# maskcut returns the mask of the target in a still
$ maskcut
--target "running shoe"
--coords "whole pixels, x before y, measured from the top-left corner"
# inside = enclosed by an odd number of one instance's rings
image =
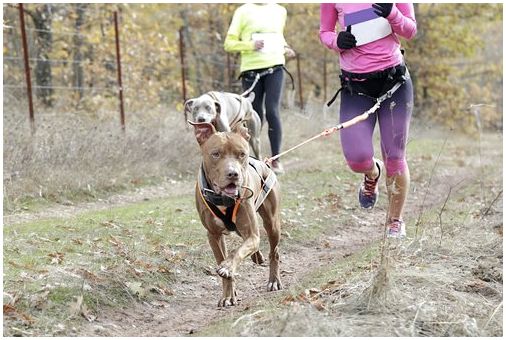
[[[397,219],[391,219],[391,220],[387,226],[387,237],[392,238],[396,238],[401,239],[405,237],[406,237],[405,223],[401,220]]]
[[[359,202],[361,207],[367,209],[372,209],[376,203],[379,195],[378,183],[380,178],[383,166],[383,162],[381,160],[374,158],[374,164],[378,167],[379,173],[376,179],[371,179],[364,175],[364,180],[361,184],[359,188]]]

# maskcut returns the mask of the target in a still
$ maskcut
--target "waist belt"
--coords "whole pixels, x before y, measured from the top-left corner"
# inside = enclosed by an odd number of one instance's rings
[[[245,97],[251,92],[252,92],[260,78],[266,75],[271,74],[275,71],[281,68],[282,69],[288,74],[291,80],[292,86],[292,90],[296,89],[295,88],[294,83],[294,79],[290,72],[288,71],[284,65],[277,65],[272,67],[271,67],[259,72],[254,70],[246,71],[242,72],[239,76],[238,79],[240,79],[246,75],[247,74],[249,74],[255,77],[255,79],[249,89],[248,89],[240,95],[244,97]]]
[[[354,79],[358,83],[361,81],[365,81],[375,79],[385,79],[385,85],[380,95],[380,97],[394,87],[397,83],[401,82],[403,84],[406,80],[406,75],[407,69],[404,63],[381,71],[366,73],[354,73],[343,70],[341,70],[341,75],[339,76],[341,80],[341,86],[327,104],[327,106],[331,106],[336,99],[338,95],[343,89],[347,89],[351,94],[356,93],[370,98],[374,100],[378,100],[365,93],[353,90],[353,83]],[[389,95],[393,94],[394,91]]]

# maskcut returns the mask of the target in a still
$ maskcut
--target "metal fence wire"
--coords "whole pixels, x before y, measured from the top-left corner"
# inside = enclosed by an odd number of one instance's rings
[[[129,115],[142,113],[148,107],[178,107],[187,99],[211,90],[242,93],[239,78],[240,55],[226,53],[223,48],[228,22],[221,20],[214,22],[212,33],[199,26],[196,15],[180,4],[167,5],[165,15],[154,14],[152,21],[142,22],[134,15],[136,8],[131,5],[88,4],[4,4],[4,47],[3,60],[4,112],[6,106],[19,115],[30,112],[29,116],[33,126],[37,114],[44,112],[92,111],[102,115],[117,114],[124,129]],[[291,93],[292,104],[302,108],[311,97],[324,101],[327,94],[327,68],[326,54],[322,53],[321,60],[307,60],[300,53],[297,59],[287,61],[287,68],[295,79],[295,96],[288,76],[285,88]],[[166,33],[157,21],[158,17],[166,19],[171,12],[175,18],[171,24],[180,26],[176,33]],[[316,68],[325,72],[315,74]],[[286,106],[288,101],[286,96],[283,100]]]

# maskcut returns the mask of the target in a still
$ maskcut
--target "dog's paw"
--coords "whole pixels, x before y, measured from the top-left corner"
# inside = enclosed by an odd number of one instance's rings
[[[275,279],[271,281],[269,281],[267,288],[268,291],[277,291],[282,289],[282,285],[279,279]]]
[[[220,299],[218,303],[218,307],[226,307],[233,306],[237,305],[237,298],[234,296],[232,297],[224,297],[221,299]],[[235,295],[237,294],[233,294]]]
[[[257,252],[251,255],[251,258],[253,262],[259,265],[261,265],[265,263],[265,259],[261,251],[257,251]]]
[[[228,279],[233,277],[233,273],[232,271],[227,265],[223,264],[219,267],[217,268],[217,272],[220,277]]]

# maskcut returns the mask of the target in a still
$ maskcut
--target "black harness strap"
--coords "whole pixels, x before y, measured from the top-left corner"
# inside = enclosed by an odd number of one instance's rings
[[[235,231],[240,237],[240,234],[235,223],[232,218],[233,214],[234,207],[233,206],[229,207],[227,207],[225,213],[222,212],[218,207],[213,204],[209,204],[208,206],[211,210],[224,224],[226,228],[230,231]]]
[[[260,161],[254,158],[250,157],[249,161],[249,165],[252,166],[260,178],[262,185],[261,190],[259,194],[255,199],[255,211],[259,211],[258,210],[265,200],[273,187],[277,179],[275,174],[272,170],[268,176],[264,179],[255,165],[256,162],[257,166]]]
[[[240,235],[234,220],[235,219],[234,210],[238,208],[240,201],[228,196],[220,195],[216,194],[210,187],[205,177],[203,166],[201,165],[199,172],[197,183],[199,192],[204,203],[213,214],[213,215],[221,220],[229,231],[235,231]],[[224,212],[217,206],[222,206],[226,207],[225,212]]]
[[[221,220],[229,231],[234,231],[241,236],[237,228],[235,221],[235,217],[238,209],[241,202],[241,198],[235,199],[231,197],[217,194],[211,189],[208,183],[203,169],[203,165],[201,165],[199,172],[197,183],[201,198],[213,215]],[[257,211],[268,195],[277,179],[273,171],[271,171],[267,178],[263,178],[255,165],[260,161],[250,156],[249,161],[249,166],[251,166],[259,176],[262,184],[262,189],[259,195],[255,200],[255,211]],[[225,208],[224,210],[220,209],[220,206]]]

